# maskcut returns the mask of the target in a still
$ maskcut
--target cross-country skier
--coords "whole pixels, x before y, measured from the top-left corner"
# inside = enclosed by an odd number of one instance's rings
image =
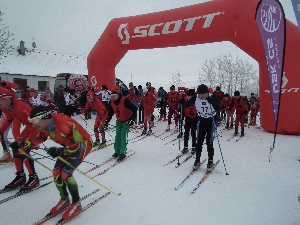
[[[114,147],[115,152],[112,157],[118,158],[117,161],[121,161],[126,158],[127,142],[128,131],[131,125],[133,125],[137,115],[137,108],[126,98],[120,93],[120,88],[116,86],[114,86],[111,90],[111,105],[113,110],[109,113],[113,114],[114,112],[116,115],[116,133]]]
[[[192,149],[191,154],[193,154],[195,153],[196,145],[196,135],[198,119],[198,115],[195,104],[192,105],[188,107],[183,110],[185,118],[185,122],[184,129],[185,129],[184,134],[184,147],[182,151],[180,152],[184,153],[187,153],[188,151],[188,142],[190,133],[191,133],[192,141]],[[187,92],[186,101],[187,101],[193,97],[195,93],[195,90],[193,89],[189,89]],[[183,105],[184,104],[184,100],[182,98],[180,103]]]
[[[178,131],[178,118],[179,100],[179,94],[176,90],[175,92],[175,87],[173,84],[170,88],[170,90],[167,94],[165,98],[168,106],[169,107],[168,118],[168,123],[166,131],[170,131],[170,130],[171,119],[173,115],[173,117],[175,121],[175,131]]]
[[[14,188],[22,185],[21,190],[26,190],[31,189],[39,185],[39,179],[36,173],[33,160],[22,153],[19,149],[28,154],[30,154],[31,149],[33,140],[38,133],[38,130],[32,126],[32,124],[28,121],[28,117],[32,108],[28,103],[20,99],[15,98],[8,89],[0,87],[0,108],[6,116],[0,127],[0,134],[2,135],[9,127],[13,120],[17,120],[25,126],[25,127],[20,134],[20,136],[16,137],[14,142],[9,145],[11,147],[13,155],[15,167],[16,167],[16,176],[13,181],[6,185],[5,188]],[[26,177],[24,172],[23,163],[24,163],[28,171],[29,175],[29,178],[26,184]]]
[[[208,154],[208,158],[207,171],[211,171],[214,165],[213,162],[214,151],[213,144],[213,131],[216,127],[215,126],[214,119],[218,114],[220,110],[220,105],[218,99],[214,96],[208,93],[208,88],[205,84],[200,84],[197,89],[197,96],[194,96],[189,100],[185,103],[184,108],[186,108],[194,104],[196,108],[198,114],[198,118],[200,122],[200,127],[199,127],[197,143],[196,148],[196,159],[193,166],[194,170],[198,169],[200,165],[200,160],[204,139],[206,139],[207,150]]]
[[[241,126],[241,136],[244,136],[244,124],[245,118],[249,111],[250,107],[250,105],[246,96],[241,96],[239,91],[235,91],[234,93],[234,97],[233,97],[230,105],[228,109],[229,111],[233,109],[233,107],[236,111],[235,130],[234,135],[237,135],[238,133],[238,127],[240,122]]]
[[[90,109],[88,108],[91,108],[97,111],[98,113],[95,119],[94,127],[94,131],[96,139],[92,146],[94,146],[101,145],[99,146],[104,147],[106,144],[105,133],[104,128],[104,124],[107,118],[108,114],[107,110],[105,106],[101,101],[100,99],[96,98],[95,99],[94,92],[88,92],[87,95],[87,101],[86,105],[84,109],[79,112],[84,113]],[[102,142],[100,145],[99,133],[101,133]]]
[[[59,159],[56,160],[53,171],[54,181],[59,192],[61,198],[57,204],[50,211],[50,213],[56,213],[61,208],[69,206],[68,210],[62,215],[62,219],[69,219],[74,217],[81,209],[80,199],[77,182],[73,176],[75,170],[89,153],[92,147],[92,140],[89,134],[77,121],[66,115],[55,113],[51,113],[47,107],[41,105],[33,108],[28,119],[33,126],[37,128],[40,132],[37,137],[44,141],[49,137],[53,141],[63,146],[61,147],[54,147],[46,148],[47,153],[54,158],[61,157],[69,163],[69,165]],[[67,191],[67,187],[72,198],[72,202],[70,205],[70,199]]]

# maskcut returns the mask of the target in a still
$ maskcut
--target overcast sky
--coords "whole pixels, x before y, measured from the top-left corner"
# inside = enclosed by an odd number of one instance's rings
[[[1,6],[0,10],[4,13],[3,22],[9,25],[9,30],[15,34],[15,38],[14,45],[19,45],[20,39],[24,41],[26,47],[31,47],[33,41],[35,41],[38,49],[83,56],[87,57],[90,51],[103,32],[110,20],[114,18],[131,16],[165,10],[206,2],[202,0],[146,0],[148,1],[136,0],[117,1],[111,0],[89,0],[85,1],[81,0],[41,0],[37,1],[29,0],[24,1],[12,0],[0,0]],[[258,69],[256,61],[251,58],[237,47],[228,42],[162,49],[129,51],[117,66],[117,76],[127,83],[132,80],[135,85],[141,84],[144,86],[147,81],[151,81],[154,86],[164,86],[167,90],[170,85],[169,80],[174,73],[178,70],[183,78],[187,87],[193,86],[197,82],[201,67],[205,60],[229,52],[235,57],[237,56],[242,59],[246,59]],[[290,0],[281,0],[287,19],[296,24],[296,21]]]

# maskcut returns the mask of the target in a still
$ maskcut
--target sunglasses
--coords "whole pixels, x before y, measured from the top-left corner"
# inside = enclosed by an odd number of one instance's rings
[[[39,123],[41,119],[40,117],[36,117],[34,118],[30,119],[32,118],[28,118],[29,122],[35,125]]]

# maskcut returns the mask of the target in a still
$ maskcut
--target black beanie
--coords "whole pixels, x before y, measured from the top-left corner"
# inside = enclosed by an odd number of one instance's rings
[[[37,105],[39,106],[36,106],[32,109],[30,113],[30,117],[31,119],[37,117],[39,117],[43,119],[47,119],[52,118],[51,113],[51,112],[48,107],[41,105]]]
[[[203,94],[208,93],[208,87],[206,85],[202,84],[198,86],[197,91],[198,94]]]
[[[234,94],[234,96],[240,96],[240,92],[239,91],[235,91]]]
[[[195,89],[189,89],[187,92],[187,96],[193,96],[195,92]]]

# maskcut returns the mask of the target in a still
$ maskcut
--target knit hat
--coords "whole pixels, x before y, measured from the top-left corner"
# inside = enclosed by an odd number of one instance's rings
[[[239,91],[235,91],[234,94],[234,96],[240,96],[240,92]]]
[[[185,92],[185,87],[178,87],[178,91],[180,92],[181,91]]]
[[[6,88],[0,87],[0,99],[5,100],[9,100],[13,99],[12,93]]]
[[[255,94],[253,93],[251,93],[251,96]]]
[[[30,88],[29,92],[37,93],[35,89],[34,88]]]
[[[228,97],[229,99],[230,96],[227,92],[224,96],[224,97]]]
[[[120,88],[118,86],[114,86],[111,90],[111,92],[115,94],[119,94],[120,92]]]
[[[218,86],[217,85],[216,90],[219,90],[220,92],[220,86]]]
[[[146,82],[146,86],[151,86],[151,82]]]
[[[106,85],[102,85],[102,90],[108,90],[107,86]]]
[[[48,107],[41,105],[37,105],[39,106],[35,106],[31,111],[30,114],[29,119],[37,118],[42,119],[48,119],[52,118],[50,109]]]
[[[210,87],[209,86],[208,91],[210,94],[213,94],[213,89]]]
[[[195,89],[189,89],[187,92],[187,96],[193,96],[195,92]]]
[[[203,94],[208,93],[208,87],[206,85],[202,84],[198,86],[197,90],[198,94]]]
[[[175,90],[175,86],[173,85],[171,85],[170,88],[171,89]]]

